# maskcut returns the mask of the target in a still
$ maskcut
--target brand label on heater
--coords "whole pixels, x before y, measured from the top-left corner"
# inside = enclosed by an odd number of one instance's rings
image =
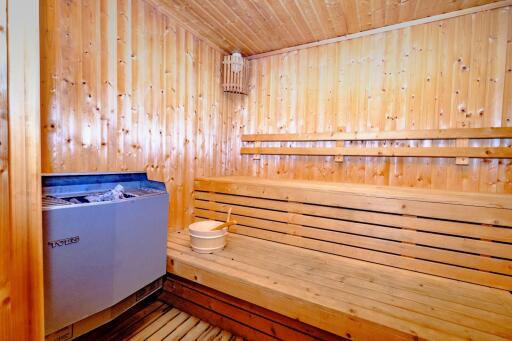
[[[52,248],[64,246],[77,243],[79,242],[79,236],[73,236],[75,237],[71,237],[63,239],[51,241],[48,242],[48,245]]]

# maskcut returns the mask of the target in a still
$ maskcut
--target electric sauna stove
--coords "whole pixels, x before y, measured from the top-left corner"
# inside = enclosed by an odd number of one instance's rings
[[[43,175],[43,231],[45,307],[45,323],[47,338],[63,340],[70,339],[113,318],[161,287],[161,278],[166,272],[166,256],[168,196],[163,183],[148,180],[145,173],[104,173],[100,174],[55,174]]]

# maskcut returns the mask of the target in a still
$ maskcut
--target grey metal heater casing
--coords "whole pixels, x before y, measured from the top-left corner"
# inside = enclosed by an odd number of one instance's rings
[[[125,188],[139,193],[141,195],[121,200],[106,202],[57,205],[43,205],[43,228],[45,307],[46,335],[51,333],[112,306],[165,274],[166,270],[166,251],[168,208],[168,196],[164,184],[147,180],[145,173],[115,173],[87,175],[49,175],[43,177],[43,194],[58,198],[111,189],[117,184],[122,184]]]

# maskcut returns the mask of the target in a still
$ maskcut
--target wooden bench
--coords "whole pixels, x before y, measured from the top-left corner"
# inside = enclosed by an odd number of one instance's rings
[[[195,183],[195,215],[197,220],[208,219],[224,220],[229,206],[239,224],[231,228],[227,246],[221,253],[202,255],[190,251],[187,230],[170,234],[168,254],[168,272],[236,297],[349,339],[456,339],[489,340],[512,339],[512,195],[465,193],[394,187],[298,181],[270,180],[248,177],[198,178]]]

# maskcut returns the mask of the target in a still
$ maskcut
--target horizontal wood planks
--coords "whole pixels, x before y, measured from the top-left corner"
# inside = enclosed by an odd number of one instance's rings
[[[240,155],[241,141],[253,139],[255,134],[273,137],[273,142],[262,143],[261,147],[309,147],[336,148],[336,141],[325,141],[283,142],[273,134],[298,134],[302,136],[333,135],[355,135],[388,136],[390,140],[372,141],[346,141],[340,148],[379,148],[391,145],[397,148],[426,148],[457,147],[454,140],[434,139],[391,142],[391,135],[401,134],[405,137],[410,131],[496,127],[511,128],[512,47],[512,8],[505,7],[426,24],[419,25],[332,44],[251,60],[250,92],[247,97],[225,95],[224,110],[229,113],[228,163],[226,167],[232,175],[256,175],[263,178],[278,178],[331,181],[477,192],[512,192],[512,163],[511,159],[470,159],[467,166],[456,165],[450,158],[404,157],[346,156],[342,162],[332,162],[335,156],[260,155],[256,162],[251,155]],[[510,147],[511,138],[470,140],[469,147]],[[410,138],[418,137],[416,132]]]
[[[404,190],[361,185],[345,187],[341,184],[320,184],[292,181],[263,181],[242,177],[198,179],[196,183],[195,217],[205,219],[226,220],[228,210],[232,207],[232,217],[239,223],[229,228],[231,232],[348,257],[509,290],[512,288],[512,198],[505,195],[497,196],[481,197],[479,203],[457,193]],[[487,233],[487,238],[482,238],[482,233]]]
[[[168,271],[185,278],[255,304],[353,340],[412,339],[506,339],[511,337],[510,293],[506,291],[417,273],[323,253],[232,233],[228,237],[226,249],[212,255],[196,253],[190,250],[188,232],[179,231],[170,235],[168,246]]]
[[[497,128],[493,127],[487,128],[465,128],[443,129],[419,130],[385,131],[371,132],[373,131],[351,132],[312,133],[278,134],[252,134],[242,135],[241,140],[245,142],[264,141],[278,141],[287,142],[310,141],[349,141],[372,140],[412,140],[421,139],[426,140],[433,139],[469,139],[502,138],[508,138],[512,137],[512,128],[506,127]]]
[[[283,155],[329,156],[339,155],[346,156],[367,156],[390,157],[421,157],[444,158],[457,157],[478,158],[501,159],[512,159],[512,148],[508,147],[504,148],[496,147],[417,147],[413,148],[407,147],[373,147],[368,148],[362,147],[241,147],[240,154]]]
[[[74,0],[70,1],[44,0],[41,4],[43,21],[42,28],[42,155],[44,172],[81,172],[146,170],[152,179],[164,181],[170,194],[170,228],[181,228],[189,223],[192,210],[191,204],[192,180],[194,176],[222,174],[223,163],[221,139],[225,131],[225,122],[220,111],[221,89],[220,70],[223,54],[173,22],[167,15],[143,0],[101,1]]]
[[[343,340],[337,336],[314,327],[289,318],[245,301],[173,275],[168,275],[167,279],[164,284],[164,293],[160,296],[161,300],[165,301],[180,309],[230,331],[236,332],[248,340],[263,340],[267,339],[274,340]]]

